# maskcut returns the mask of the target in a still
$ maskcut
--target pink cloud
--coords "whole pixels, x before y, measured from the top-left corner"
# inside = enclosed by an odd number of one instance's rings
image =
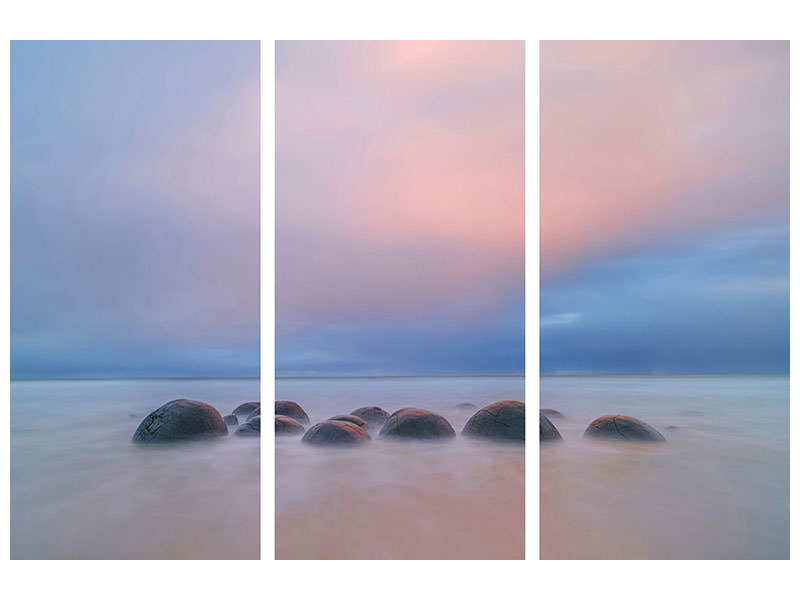
[[[552,273],[601,254],[611,253],[684,231],[733,221],[756,219],[785,210],[788,175],[788,43],[776,42],[544,42],[541,46],[541,238],[543,274]]]
[[[524,250],[524,158],[523,43],[466,42],[347,42],[343,43],[286,43],[278,48],[278,167],[277,171],[278,309],[284,321],[314,312],[406,315],[469,298],[477,314],[515,287],[521,287]]]

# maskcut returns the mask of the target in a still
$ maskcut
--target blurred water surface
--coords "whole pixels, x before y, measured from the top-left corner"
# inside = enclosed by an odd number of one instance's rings
[[[258,559],[260,543],[259,440],[231,435],[208,441],[150,446],[134,445],[130,439],[142,418],[159,406],[174,398],[188,398],[209,403],[225,415],[242,402],[259,400],[259,380],[142,380],[16,381],[11,383],[11,557],[22,559]]]
[[[542,559],[779,559],[789,557],[789,378],[785,377],[730,377],[545,377],[541,379],[541,407],[560,410],[566,418],[552,420],[565,439],[560,443],[542,445],[540,457],[540,538]],[[643,445],[586,441],[581,436],[591,420],[606,414],[624,414],[640,418],[658,429],[668,439],[668,444]]]
[[[524,559],[524,445],[486,442],[460,437],[445,442],[387,441],[370,432],[374,440],[362,446],[350,448],[314,447],[301,443],[299,437],[276,438],[276,558],[284,559]],[[312,424],[362,406],[379,405],[390,413],[402,407],[424,408],[445,416],[458,433],[477,408],[502,400],[524,401],[524,379],[520,377],[404,377],[394,378],[279,379],[276,383],[276,399],[297,401],[309,415]],[[459,403],[473,403],[474,407],[458,408]]]

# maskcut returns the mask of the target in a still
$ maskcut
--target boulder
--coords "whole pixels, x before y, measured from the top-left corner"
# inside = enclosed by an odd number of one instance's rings
[[[367,430],[370,428],[369,423],[365,420],[357,416],[353,415],[338,415],[327,419],[330,421],[336,421],[349,422],[360,427],[365,430]]]
[[[256,417],[247,421],[238,427],[236,431],[235,430],[236,435],[248,437],[260,437],[260,417]]]
[[[455,431],[447,420],[441,416],[426,410],[411,408],[404,408],[392,414],[379,433],[381,437],[424,439],[443,439],[455,437]]]
[[[518,401],[500,401],[480,409],[469,419],[462,431],[462,435],[499,440],[525,441],[525,404]]]
[[[662,434],[646,423],[636,418],[622,415],[607,415],[594,420],[586,429],[583,437],[629,441],[662,442],[666,441]]]
[[[281,415],[275,415],[275,431],[276,435],[295,435],[302,434],[306,429],[294,419]]]
[[[557,429],[543,412],[540,409],[540,442],[558,441],[563,439],[562,437]]]
[[[551,409],[540,409],[540,413],[544,414],[548,419],[559,418],[565,418],[563,414],[557,410]]]
[[[238,419],[236,415],[232,414],[224,416],[223,420],[229,429],[238,426]]]
[[[371,428],[377,429],[383,426],[389,418],[389,413],[377,406],[369,406],[356,409],[349,414],[356,416],[366,421]]]
[[[324,421],[315,425],[308,430],[303,437],[302,441],[310,444],[319,445],[351,445],[358,444],[371,440],[370,436],[360,427],[351,423],[343,421]]]
[[[275,401],[275,414],[291,417],[301,424],[309,424],[310,422],[308,415],[305,412],[297,403],[290,401]]]
[[[474,409],[478,407],[475,404],[467,402],[463,402],[455,405],[456,408],[461,409]]]
[[[221,415],[215,408],[205,403],[184,399],[178,399],[168,402],[151,413],[144,418],[134,433],[132,441],[138,443],[152,443],[199,439],[226,435],[228,431]]]
[[[260,408],[261,407],[257,408],[252,412],[248,415],[246,421],[248,421],[256,417],[260,417]]]
[[[251,414],[255,410],[260,408],[260,402],[248,402],[241,404],[234,409],[231,413],[238,417],[245,418]]]

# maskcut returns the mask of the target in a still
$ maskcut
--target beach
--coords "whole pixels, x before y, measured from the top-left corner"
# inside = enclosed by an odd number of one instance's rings
[[[490,442],[457,436],[449,441],[387,441],[371,431],[372,441],[354,448],[316,447],[301,443],[299,436],[276,438],[276,559],[524,559],[524,444]],[[524,401],[524,378],[518,377],[390,377],[362,378],[277,379],[276,399],[295,401],[305,409],[312,424],[363,406],[379,405],[390,413],[404,407],[424,408],[444,416],[459,434],[469,417],[481,407],[502,400]],[[475,407],[457,407],[464,402]]]
[[[566,417],[552,419],[564,441],[540,445],[540,538],[542,559],[788,559],[789,549],[789,377],[688,377],[542,377],[541,382],[541,407],[558,410]],[[666,436],[667,444],[641,444],[583,440],[583,432],[592,420],[606,414],[624,414],[642,419]]]
[[[260,506],[259,439],[229,435],[214,440],[141,446],[130,440],[142,418],[171,399],[186,398],[208,402],[224,415],[243,402],[260,400],[258,379],[180,380],[126,380],[16,381],[11,383],[11,557],[18,559],[259,559],[260,542]]]

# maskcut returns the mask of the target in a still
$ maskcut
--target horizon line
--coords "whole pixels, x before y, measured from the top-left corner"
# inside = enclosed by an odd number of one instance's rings
[[[11,377],[9,381],[105,381],[128,380],[229,380],[257,380],[261,378],[260,376],[222,376],[202,377],[180,376],[146,376],[142,377],[130,376],[119,376],[117,377],[25,377],[19,378]]]

